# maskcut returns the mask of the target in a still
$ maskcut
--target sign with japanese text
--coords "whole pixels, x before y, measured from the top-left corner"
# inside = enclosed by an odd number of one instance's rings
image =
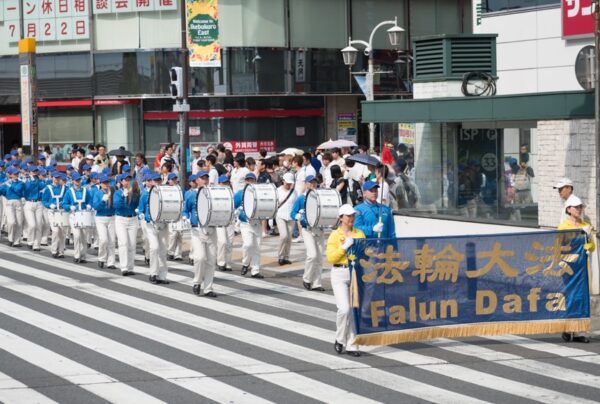
[[[351,141],[356,142],[357,126],[357,118],[355,113],[339,113],[336,115],[337,133],[337,138]]]
[[[594,9],[593,0],[562,0],[562,18],[563,38],[567,39],[593,36],[594,30]]]
[[[29,64],[24,64],[20,66],[20,70],[21,118],[22,142],[23,146],[31,146],[31,132],[35,123],[34,116],[34,101],[32,85],[34,81],[34,67]]]
[[[104,14],[134,12],[160,11],[177,10],[177,0],[92,0],[94,14]]]
[[[358,239],[349,254],[352,277],[352,297],[357,335],[356,343],[360,345],[379,345],[443,337],[490,335],[513,333],[525,334],[587,331],[590,326],[590,312],[586,242],[586,235],[580,231],[551,231],[545,232],[456,237],[444,237],[413,239]]]
[[[399,139],[398,137],[399,144],[413,145],[416,144],[416,128],[414,123],[398,123],[398,131]]]
[[[221,59],[220,46],[218,42],[219,38],[218,13],[218,0],[186,0],[187,43],[189,51],[189,63],[191,67],[221,67]]]
[[[233,153],[240,152],[247,153],[258,152],[262,149],[264,149],[268,152],[275,152],[276,148],[276,140],[260,140],[238,141],[233,141],[229,141],[223,142],[224,147],[230,149]]]

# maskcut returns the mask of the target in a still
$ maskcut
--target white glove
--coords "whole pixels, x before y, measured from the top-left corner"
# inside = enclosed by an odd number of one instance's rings
[[[25,202],[26,200],[23,196],[21,199],[21,202]]]
[[[374,233],[381,233],[383,229],[383,223],[378,222],[376,225],[374,225],[372,229]]]
[[[592,226],[586,226],[581,229],[586,233],[586,234],[589,238],[591,236],[592,228]]]
[[[86,205],[86,210],[90,211],[92,209],[91,205],[87,204],[89,205]]]
[[[346,251],[347,250],[353,245],[354,241],[355,240],[351,237],[347,237],[341,247],[342,249]]]
[[[54,209],[52,210],[56,209],[56,205],[54,204],[50,204],[50,209]]]
[[[139,214],[140,213],[138,208],[137,208],[133,211],[137,214]]]
[[[297,221],[300,221],[302,219],[302,215],[301,213],[297,213],[295,217],[296,222]]]
[[[123,195],[124,197],[128,197],[129,191],[127,188],[124,188],[123,191]]]
[[[141,220],[145,220],[145,215],[141,213],[138,215],[139,220],[140,219]]]
[[[107,202],[109,198],[108,194],[104,194],[102,198],[102,201]]]
[[[74,212],[76,210],[75,206],[71,206],[70,209],[71,212]]]

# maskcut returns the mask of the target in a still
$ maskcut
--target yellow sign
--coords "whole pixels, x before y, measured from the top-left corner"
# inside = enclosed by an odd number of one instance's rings
[[[189,63],[191,67],[221,67],[221,61],[220,46],[218,42],[219,38],[218,15],[218,0],[186,0],[187,43],[189,51]]]

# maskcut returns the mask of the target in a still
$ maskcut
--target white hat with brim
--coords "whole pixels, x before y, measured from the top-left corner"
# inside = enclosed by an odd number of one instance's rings
[[[348,204],[345,204],[340,207],[338,212],[338,216],[346,215],[347,216],[353,215],[357,214],[355,215],[361,214],[356,210],[354,209],[352,205]]]
[[[565,209],[570,207],[585,206],[581,199],[578,197],[574,195],[572,195],[566,200],[565,205]]]
[[[552,187],[555,189],[560,189],[566,186],[570,186],[573,187],[573,183],[569,178],[563,177]]]
[[[294,174],[290,173],[285,173],[283,177],[283,181],[286,183],[290,184],[294,184],[295,182],[295,178]]]

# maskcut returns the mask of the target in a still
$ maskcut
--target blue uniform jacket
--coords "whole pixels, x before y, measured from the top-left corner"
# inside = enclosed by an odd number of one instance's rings
[[[305,202],[305,194],[302,194],[296,199],[292,208],[290,216],[292,220],[296,221],[296,216],[299,212],[300,210],[304,210]],[[302,216],[300,223],[303,228],[308,228],[308,224],[306,218],[306,213],[304,212],[303,211]]]
[[[239,221],[248,223],[248,219],[245,214],[243,208],[243,189],[238,191],[237,191],[234,196],[234,205],[235,209],[239,209]]]
[[[63,199],[62,206],[65,211],[69,211],[72,205],[77,210],[86,210],[86,206],[91,202],[90,198],[90,194],[86,188],[82,187],[78,190],[73,187],[71,187],[65,191],[65,195]],[[78,202],[81,201],[81,203]]]
[[[114,207],[110,206],[110,201],[103,201],[103,196],[106,195],[103,191],[99,190],[92,195],[95,195],[91,199],[92,203],[91,204],[96,212],[96,216],[105,217],[114,216],[115,212]],[[111,197],[112,199],[112,194]]]
[[[44,207],[50,209],[52,204],[56,205],[56,207],[61,207],[63,197],[67,190],[66,186],[60,185],[51,185],[46,186],[42,192],[42,203]],[[53,194],[56,198],[53,198]]]
[[[366,238],[377,238],[377,233],[373,232],[373,228],[379,221],[379,216],[380,208],[381,206],[383,229],[380,236],[382,238],[396,238],[394,219],[391,209],[387,206],[376,203],[371,203],[366,201],[354,207],[359,213],[355,219],[354,226],[364,232]]]
[[[44,182],[36,178],[37,179],[29,179],[25,184],[25,197],[27,201],[39,201],[41,198],[40,192],[44,187]]]
[[[185,193],[185,197],[182,215],[190,220],[191,226],[196,226],[199,224],[198,219],[196,203],[197,193],[197,189],[190,189]]]
[[[138,206],[140,196],[135,196],[130,192],[129,196],[130,198],[129,203],[126,197],[123,196],[123,191],[124,190],[120,189],[114,192],[113,203],[116,215],[121,216],[130,217],[135,216],[135,210]]]
[[[5,196],[7,200],[19,200],[25,196],[25,183],[17,180],[18,181],[10,181],[6,183],[1,187],[2,189],[1,194]]]
[[[144,216],[144,220],[148,223],[152,222],[151,221],[151,218],[149,213],[148,204],[149,191],[145,188],[144,188],[141,194],[138,205],[138,212]]]

